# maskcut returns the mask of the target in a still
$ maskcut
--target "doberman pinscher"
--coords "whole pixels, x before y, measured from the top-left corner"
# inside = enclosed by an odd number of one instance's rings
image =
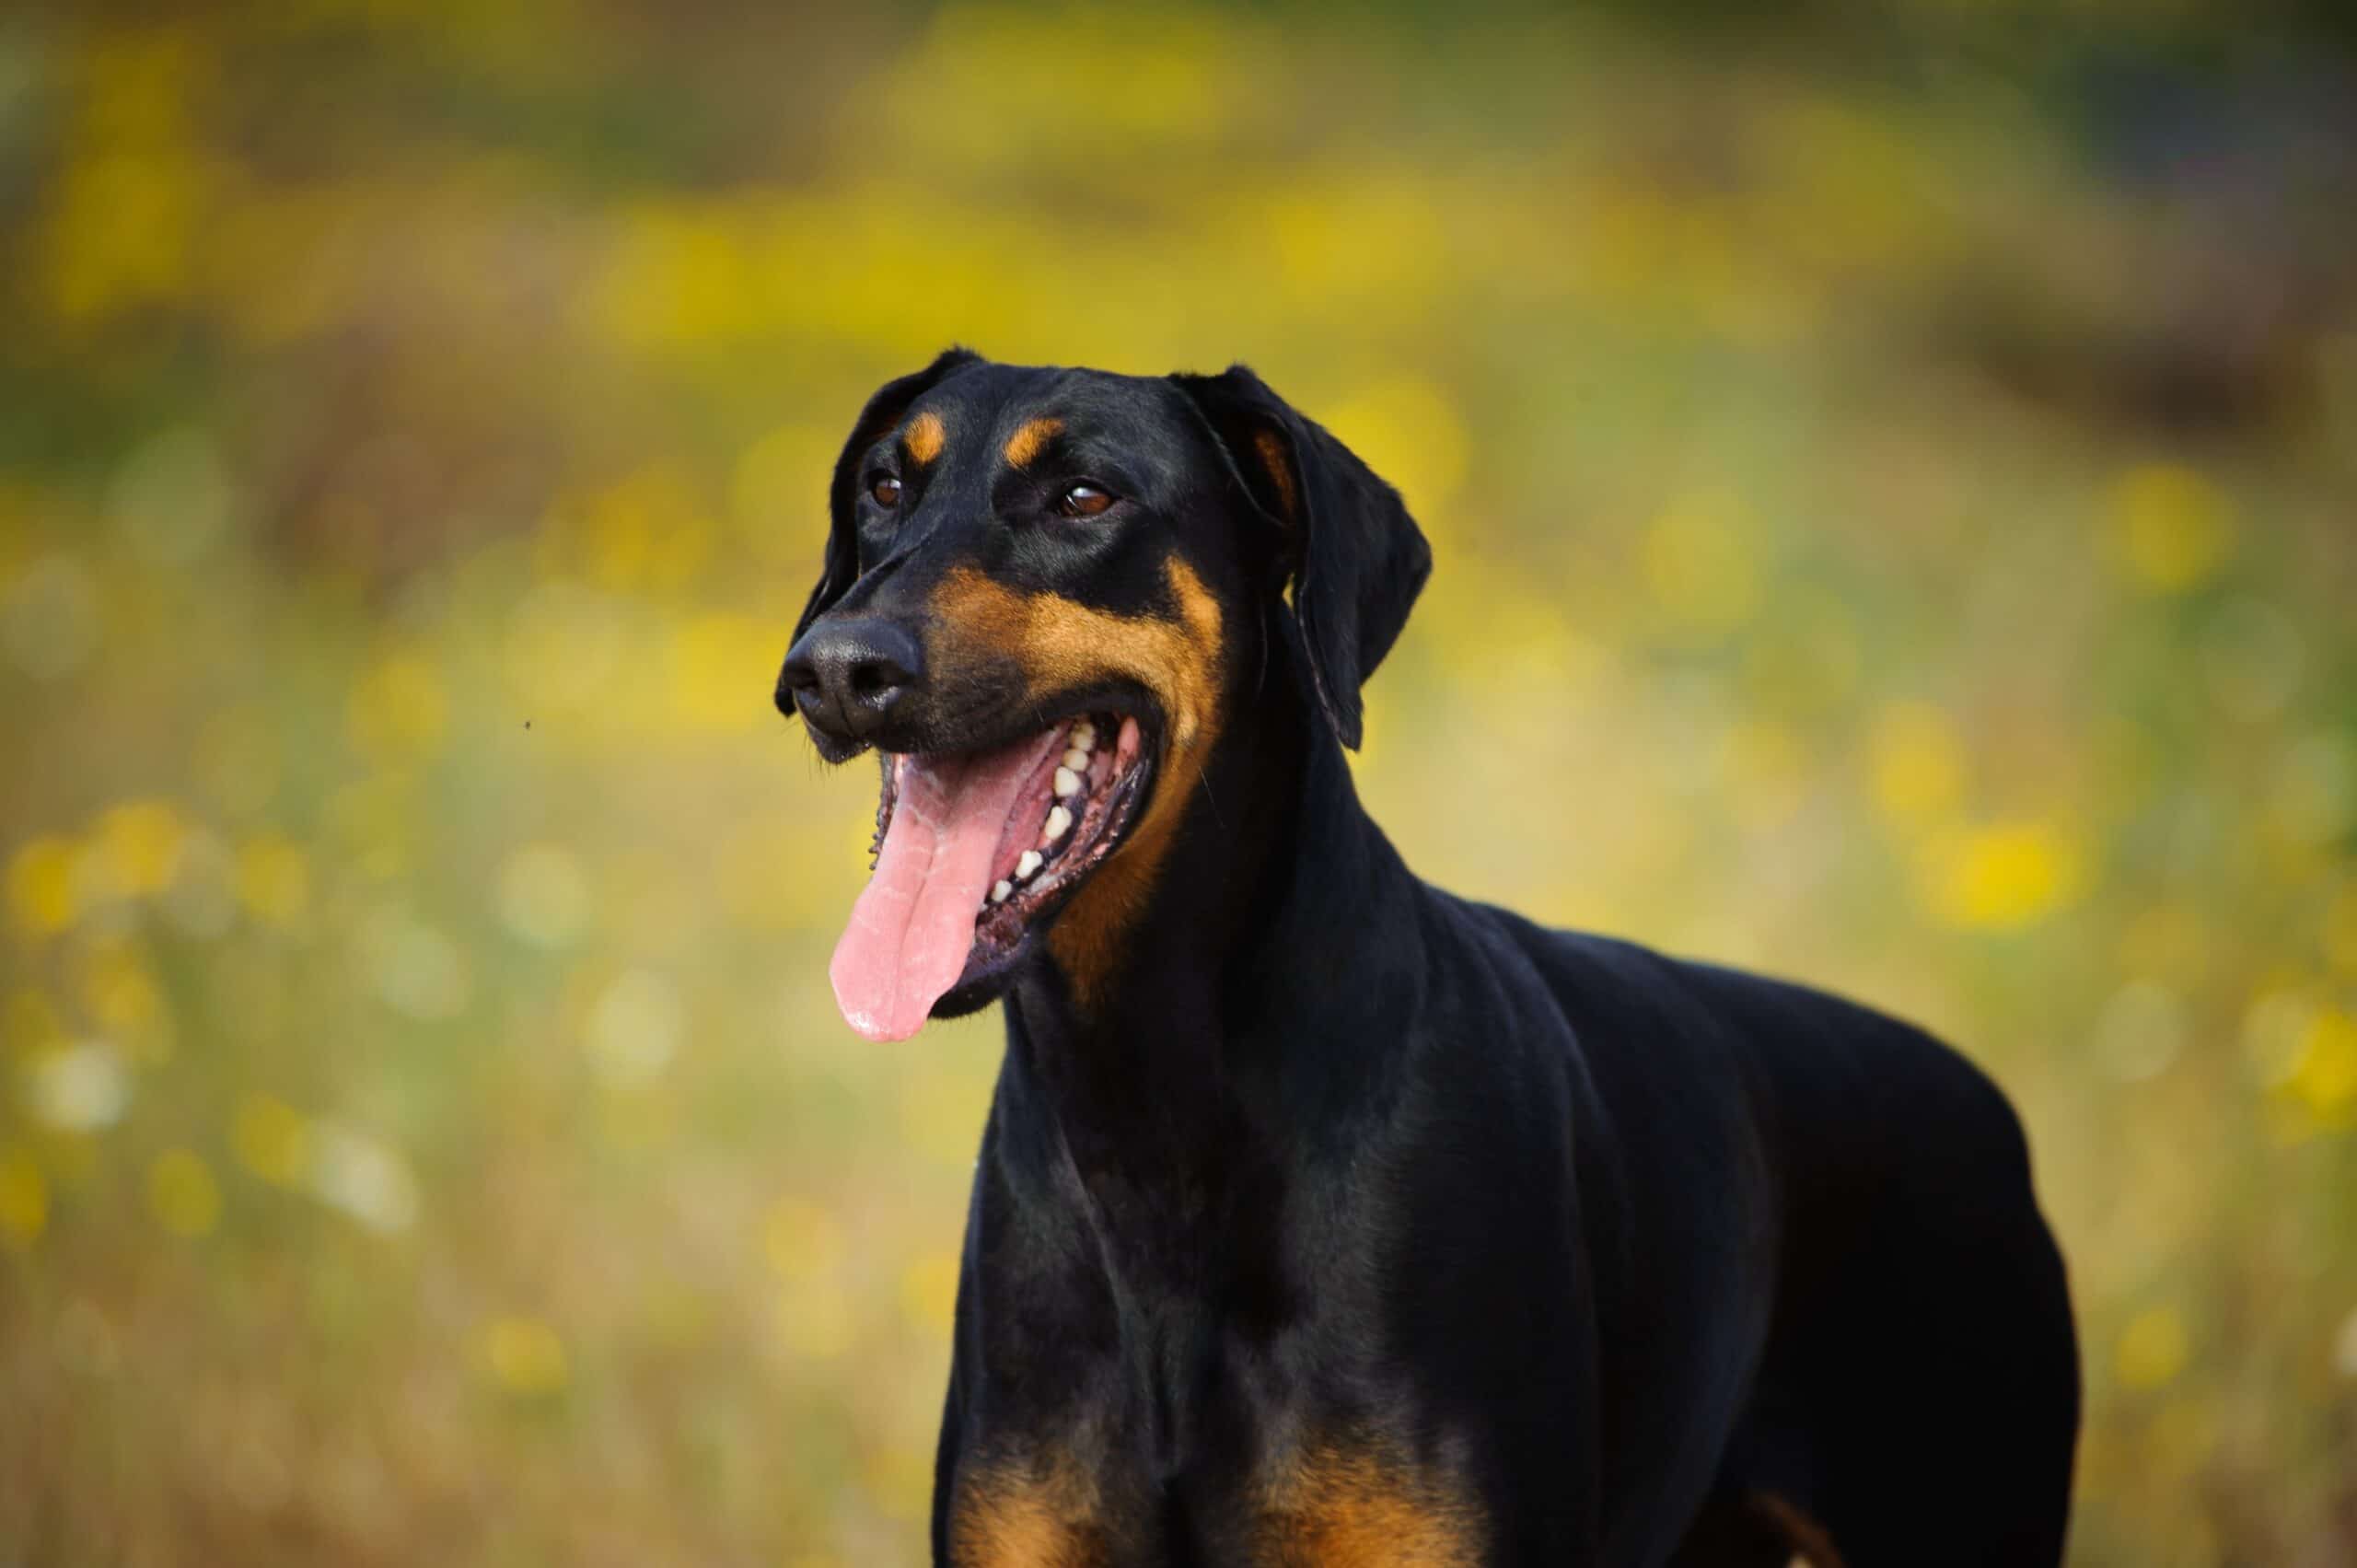
[[[1393,489],[1246,369],[1155,378],[997,365],[955,350],[874,395],[832,471],[830,539],[777,690],[830,762],[873,749],[883,765],[877,864],[830,968],[847,1022],[878,1040],[1002,1000],[1007,1040],[970,1198],[931,1527],[935,1560],[961,1568],[1374,1568],[1377,1565],[2054,1564],[2062,1551],[2078,1411],[2078,1361],[2062,1265],[2035,1202],[2023,1132],[2003,1096],[1962,1057],[1910,1026],[1819,993],[1536,924],[1419,881],[1361,807],[1343,753],[1361,738],[1361,687],[1399,635],[1430,566],[1429,548]]]

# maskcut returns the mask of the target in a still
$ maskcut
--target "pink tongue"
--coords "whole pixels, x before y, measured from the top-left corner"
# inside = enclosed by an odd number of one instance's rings
[[[896,803],[871,880],[857,900],[830,962],[830,976],[840,1010],[853,1029],[871,1040],[906,1040],[923,1026],[935,1002],[956,983],[966,963],[1003,833],[1025,784],[1060,737],[1052,731],[1035,741],[977,756],[926,761],[900,759]]]

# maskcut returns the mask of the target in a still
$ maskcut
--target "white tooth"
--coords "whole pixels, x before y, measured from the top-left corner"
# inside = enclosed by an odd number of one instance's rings
[[[1059,805],[1051,808],[1046,819],[1040,842],[1051,843],[1060,839],[1072,826],[1073,815],[1067,807]]]
[[[1055,796],[1061,799],[1075,794],[1080,789],[1080,779],[1078,773],[1069,766],[1059,766],[1054,774],[1052,782],[1052,790]]]
[[[1028,879],[1043,865],[1043,857],[1035,850],[1026,850],[1020,856],[1015,868],[1015,878],[1018,881]]]
[[[1096,738],[1096,730],[1089,721],[1084,720],[1075,723],[1069,733],[1068,738],[1071,748],[1086,751],[1092,748]]]
[[[1067,751],[1062,759],[1062,766],[1077,773],[1086,769],[1089,762],[1088,753],[1083,749],[1074,749]]]
[[[993,904],[1002,903],[1009,898],[1013,890],[1013,885],[1009,880],[1002,878],[994,883],[989,893],[989,900]]]

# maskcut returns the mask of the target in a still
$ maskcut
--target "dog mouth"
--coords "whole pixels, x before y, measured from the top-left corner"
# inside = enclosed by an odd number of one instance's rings
[[[875,865],[830,962],[830,976],[842,1016],[857,1033],[877,1040],[908,1039],[946,997],[952,1003],[1011,968],[1034,933],[1116,849],[1136,817],[1152,765],[1139,720],[1112,712],[1077,714],[1012,743],[956,753],[883,753]]]

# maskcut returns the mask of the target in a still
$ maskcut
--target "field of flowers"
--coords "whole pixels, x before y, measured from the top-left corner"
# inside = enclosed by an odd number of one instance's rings
[[[1372,695],[1361,787],[1425,875],[1544,917],[1820,981],[1920,1019],[1966,1046],[2020,1101],[2081,1307],[2090,1398],[2075,1562],[2157,1567],[2357,1562],[2357,147],[2328,59],[2244,82],[2053,59],[2033,73],[1851,62],[1520,11],[1493,22],[1269,9],[791,8],[315,0],[150,18],[0,20],[0,1561],[37,1563],[916,1563],[966,1190],[998,1041],[992,1016],[867,1047],[836,1019],[823,966],[865,868],[873,773],[823,771],[769,691],[819,555],[825,469],[865,391],[957,340],[998,356],[1151,371],[1248,361],[1400,485],[1436,545],[1436,576]]]

